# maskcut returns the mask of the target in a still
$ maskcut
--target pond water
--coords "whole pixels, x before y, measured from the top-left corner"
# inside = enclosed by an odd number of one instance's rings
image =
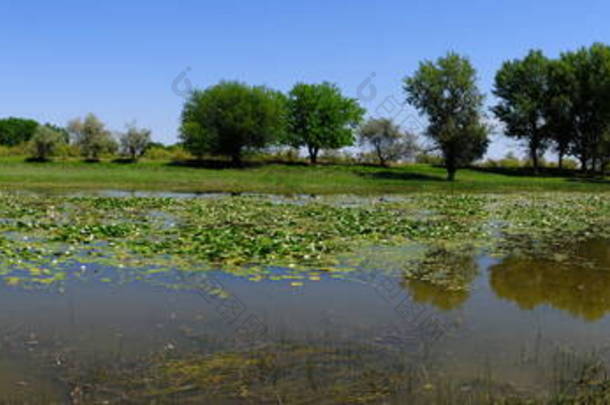
[[[124,381],[133,375],[136,380],[157,363],[188,361],[228,353],[241,353],[239,364],[247,364],[248,353],[275,352],[273,359],[284,358],[283,368],[299,368],[302,372],[259,369],[258,388],[250,386],[243,397],[281,398],[272,403],[307,403],[313,392],[339,392],[341,387],[362,397],[351,397],[351,402],[403,403],[407,394],[412,396],[412,402],[461,402],[457,398],[477,391],[505,393],[524,395],[551,394],[561,378],[570,378],[582,357],[593,354],[603,359],[610,345],[610,244],[606,241],[594,241],[582,245],[579,253],[591,259],[592,266],[584,267],[541,260],[475,258],[479,271],[468,292],[448,293],[421,282],[410,282],[386,272],[356,272],[338,277],[322,272],[307,272],[302,279],[287,276],[278,268],[275,280],[254,281],[224,273],[152,272],[75,265],[63,282],[42,288],[2,285],[0,293],[0,402],[35,403],[114,403],[130,400],[147,403],[159,399],[213,403],[238,403],[234,387],[224,387],[222,366],[213,370],[217,380],[201,375],[164,394],[146,387],[125,386]],[[369,380],[345,378],[344,369],[356,370],[362,366],[378,372],[396,371],[384,378],[408,393],[385,393],[383,387],[371,388]],[[299,392],[298,401],[281,400],[286,381]],[[408,375],[413,384],[396,384],[396,375]],[[316,403],[333,403],[331,396],[326,394]],[[273,385],[277,391],[270,395],[265,385]],[[369,384],[364,391],[354,384]],[[272,384],[265,373],[274,374]],[[319,366],[332,355],[334,360]]]

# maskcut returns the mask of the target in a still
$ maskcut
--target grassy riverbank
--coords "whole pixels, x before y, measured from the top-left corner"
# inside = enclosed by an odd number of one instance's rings
[[[357,194],[364,195],[437,191],[450,192],[574,191],[610,191],[610,179],[592,179],[579,177],[577,173],[558,173],[548,172],[538,177],[532,177],[522,170],[467,169],[459,171],[456,183],[445,182],[445,172],[443,168],[420,164],[389,168],[354,165],[326,165],[312,166],[293,164],[253,164],[243,169],[206,167],[184,164],[174,164],[162,161],[146,161],[134,164],[106,162],[98,163],[88,163],[77,161],[42,163],[25,162],[22,157],[0,158],[0,189],[91,190],[95,189],[179,191],[186,192],[248,192],[282,194]]]

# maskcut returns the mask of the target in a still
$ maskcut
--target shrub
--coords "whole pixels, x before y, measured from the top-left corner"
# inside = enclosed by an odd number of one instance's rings
[[[395,162],[411,158],[414,156],[418,148],[415,140],[415,136],[403,131],[390,119],[383,118],[381,119],[370,119],[359,129],[359,142],[361,146],[368,146],[372,149],[378,163],[382,166],[386,166],[391,162]]]
[[[147,129],[139,129],[133,124],[129,124],[126,132],[120,136],[121,150],[122,153],[127,156],[133,161],[137,161],[144,153],[150,144],[151,140],[151,131]]]
[[[102,155],[115,154],[119,146],[112,136],[111,132],[106,130],[105,126],[94,114],[88,114],[84,120],[78,119],[71,121],[68,125],[69,132],[74,136],[76,144],[79,148],[83,157],[89,160],[97,161]]]
[[[51,157],[56,155],[59,149],[65,142],[65,138],[62,133],[47,126],[38,126],[29,143],[30,152],[33,159],[43,161],[49,160]]]
[[[427,152],[422,152],[418,154],[417,154],[415,158],[416,163],[424,164],[437,165],[442,165],[443,163],[443,158],[439,155]]]

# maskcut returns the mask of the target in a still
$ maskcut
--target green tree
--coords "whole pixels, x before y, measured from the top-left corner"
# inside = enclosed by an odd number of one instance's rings
[[[598,152],[600,161],[600,173],[603,177],[606,174],[607,170],[610,165],[610,126],[602,135],[599,144],[597,152]]]
[[[358,129],[360,146],[367,146],[373,149],[375,155],[381,166],[386,166],[390,162],[413,157],[418,149],[414,135],[403,131],[391,119],[386,118],[370,119]]]
[[[34,134],[39,124],[35,120],[11,117],[10,117],[5,119],[0,119],[0,145],[9,146],[14,146],[29,141]]]
[[[600,145],[603,141],[603,137],[610,126],[610,47],[603,44],[597,43],[588,48],[582,48],[574,52],[566,52],[561,55],[560,61],[563,65],[563,79],[564,93],[567,99],[566,106],[566,130],[572,131],[571,153],[580,159],[582,171],[595,170],[596,167],[601,167],[603,158],[600,151]]]
[[[479,90],[476,84],[476,72],[468,59],[455,53],[451,52],[435,61],[423,61],[413,76],[404,79],[404,89],[407,95],[407,101],[414,106],[427,117],[429,122],[426,134],[434,143],[436,148],[441,151],[448,176],[448,181],[453,181],[458,168],[484,156],[489,143],[488,136],[489,128],[483,122],[483,115],[482,106],[484,97]]]
[[[147,148],[151,145],[151,130],[142,128],[140,129],[136,127],[135,123],[127,125],[127,131],[120,136],[121,152],[133,161],[137,161],[145,152]]]
[[[43,161],[49,160],[65,142],[65,137],[63,133],[54,129],[46,125],[38,126],[34,134],[29,142],[32,158],[36,160]]]
[[[115,153],[118,146],[111,133],[105,127],[104,123],[99,120],[95,115],[90,113],[82,120],[78,118],[68,123],[68,130],[74,138],[75,143],[80,149],[82,156],[89,160],[95,161],[99,160],[100,156],[105,153]]]
[[[285,97],[280,93],[263,86],[251,86],[238,82],[224,81],[203,91],[194,90],[183,109],[180,137],[186,149],[199,158],[206,154],[230,156],[234,164],[241,164],[243,150],[263,148],[277,141],[285,131],[286,110],[285,105]]]
[[[68,130],[64,127],[49,123],[45,123],[44,126],[53,130],[60,133],[63,139],[64,143],[66,143],[66,144],[70,142],[70,134]]]
[[[321,84],[311,84],[297,83],[290,92],[288,98],[288,108],[289,112],[288,125],[288,133],[285,141],[288,145],[299,148],[306,147],[312,164],[316,164],[320,149],[335,149],[353,145],[355,141],[354,130],[363,118],[365,111],[355,99],[344,97],[336,85],[325,82]]]
[[[549,88],[549,60],[539,50],[532,50],[523,60],[506,61],[496,75],[495,80],[494,95],[499,98],[499,102],[492,110],[498,119],[505,124],[505,136],[526,140],[534,172],[539,173],[539,159],[547,147],[547,132],[545,126],[545,112],[548,104]]]
[[[575,124],[572,112],[573,92],[575,83],[570,72],[568,64],[561,60],[550,60],[548,68],[548,85],[546,101],[544,108],[545,132],[545,138],[552,141],[558,156],[558,165],[559,169],[563,168],[564,158],[570,154],[575,138]]]

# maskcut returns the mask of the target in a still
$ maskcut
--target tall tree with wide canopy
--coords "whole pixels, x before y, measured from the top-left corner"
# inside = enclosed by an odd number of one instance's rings
[[[603,164],[603,148],[600,148],[606,132],[610,129],[610,47],[601,43],[597,43],[588,48],[582,48],[574,52],[563,53],[560,58],[565,82],[564,89],[568,101],[566,114],[569,127],[573,133],[571,145],[571,153],[580,159],[582,171],[594,170]]]
[[[571,75],[569,66],[561,60],[550,60],[548,68],[548,85],[546,101],[543,112],[545,123],[545,138],[553,142],[554,149],[558,156],[558,167],[562,170],[564,158],[571,153],[571,149],[574,142],[575,132],[575,125],[572,114],[573,109],[574,81]]]
[[[285,142],[294,147],[306,147],[312,164],[316,164],[320,149],[335,149],[353,145],[355,141],[354,130],[363,118],[365,111],[355,99],[344,97],[336,85],[325,82],[321,84],[311,84],[297,83],[290,92],[288,98],[289,117],[288,122],[288,133]]]
[[[180,136],[186,149],[200,158],[205,154],[229,156],[236,165],[241,164],[243,152],[247,149],[263,148],[277,141],[284,132],[286,115],[285,96],[278,92],[263,86],[253,86],[233,81],[224,81],[205,90],[194,90],[183,108]]]
[[[448,180],[453,182],[457,168],[471,163],[485,154],[489,143],[488,135],[489,129],[483,121],[483,96],[476,84],[476,71],[468,59],[450,51],[446,56],[434,61],[423,61],[414,75],[404,79],[404,89],[407,95],[407,101],[427,117],[429,122],[426,134],[442,153]]]
[[[499,98],[499,102],[492,110],[498,119],[505,124],[505,135],[526,141],[534,172],[539,173],[539,158],[547,148],[548,143],[545,116],[545,110],[548,105],[549,73],[549,60],[539,50],[532,50],[525,58],[505,62],[496,75],[495,80],[494,95]]]

